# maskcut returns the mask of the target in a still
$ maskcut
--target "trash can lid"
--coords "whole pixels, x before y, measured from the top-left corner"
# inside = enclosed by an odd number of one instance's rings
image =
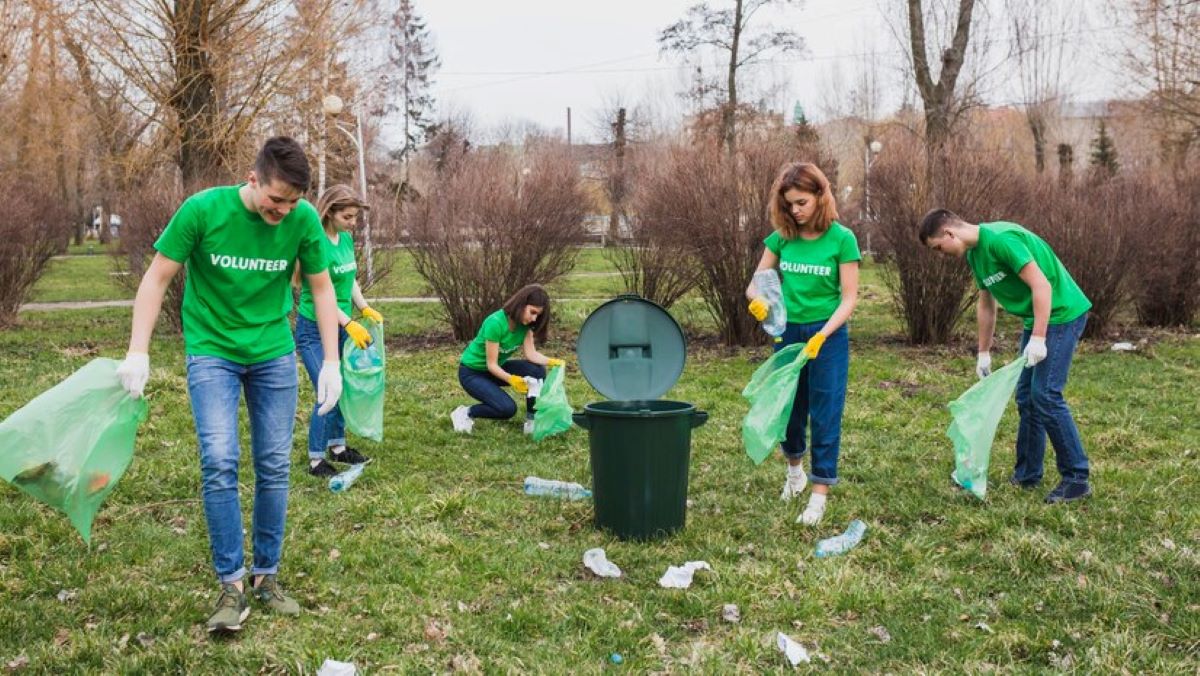
[[[584,377],[596,390],[609,399],[629,401],[658,399],[674,385],[682,373],[686,357],[686,338],[680,326],[664,308],[635,294],[624,294],[605,303],[590,314],[581,328],[575,351]]]

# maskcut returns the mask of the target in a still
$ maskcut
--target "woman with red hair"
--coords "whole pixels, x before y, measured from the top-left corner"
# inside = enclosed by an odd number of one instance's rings
[[[756,270],[777,269],[787,316],[787,328],[775,345],[776,351],[794,343],[808,343],[804,351],[809,360],[800,373],[795,399],[782,449],[788,463],[787,477],[781,498],[787,501],[798,496],[807,483],[802,461],[807,450],[805,434],[811,420],[811,480],[813,487],[808,505],[797,520],[815,526],[824,515],[829,488],[838,482],[837,468],[840,449],[841,423],[847,389],[849,354],[847,322],[857,303],[860,254],[855,234],[838,222],[837,204],[829,180],[815,164],[799,162],[784,167],[772,186],[768,209],[774,232],[764,240],[765,249]],[[767,317],[768,305],[752,281],[746,291],[750,312],[759,322]]]

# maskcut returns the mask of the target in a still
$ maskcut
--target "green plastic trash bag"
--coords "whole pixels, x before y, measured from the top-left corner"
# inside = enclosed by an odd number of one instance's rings
[[[145,399],[132,399],[122,387],[115,372],[120,362],[109,359],[95,359],[63,381],[34,399],[0,423],[0,477],[36,499],[67,514],[72,524],[86,542],[90,542],[91,528],[95,515],[131,462],[137,428],[148,414]]]
[[[567,399],[565,387],[565,367],[557,366],[549,370],[537,400],[532,435],[534,440],[538,441],[567,430],[571,427],[573,410]]]
[[[385,394],[385,349],[382,324],[364,317],[360,322],[370,333],[372,341],[366,348],[358,348],[350,338],[344,343],[341,369],[343,377],[343,392],[338,405],[348,430],[359,436],[379,442],[383,437],[383,410]]]
[[[955,470],[953,476],[955,482],[981,499],[985,499],[987,487],[987,474],[993,442],[999,422],[1015,390],[1027,359],[1022,356],[978,382],[957,399],[949,404],[952,420],[947,432],[955,447]]]
[[[761,464],[786,436],[786,430],[792,410],[800,372],[808,359],[803,353],[806,343],[798,343],[783,348],[760,366],[754,373],[741,394],[750,402],[750,408],[743,421],[742,438],[747,455],[757,464]]]

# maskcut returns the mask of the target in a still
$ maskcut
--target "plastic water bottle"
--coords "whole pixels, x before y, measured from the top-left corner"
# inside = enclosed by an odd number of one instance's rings
[[[860,520],[856,519],[850,523],[846,531],[840,535],[819,541],[816,548],[816,556],[822,558],[841,555],[858,545],[866,531],[866,525]]]
[[[546,496],[576,500],[592,497],[592,492],[577,483],[542,479],[537,477],[529,476],[524,479],[524,490],[526,494],[533,496]]]
[[[355,464],[348,469],[330,478],[329,483],[329,487],[332,492],[339,493],[347,491],[362,473],[366,464]]]
[[[768,314],[762,325],[765,332],[774,337],[779,337],[785,332],[787,322],[786,309],[783,303],[781,285],[778,274],[773,268],[756,272],[753,277],[754,284],[767,302],[769,307]]]

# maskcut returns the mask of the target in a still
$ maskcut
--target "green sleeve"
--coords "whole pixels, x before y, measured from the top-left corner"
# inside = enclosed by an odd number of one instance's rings
[[[196,196],[192,196],[187,199],[174,214],[164,230],[155,243],[154,248],[160,253],[171,260],[181,264],[186,262],[200,238],[200,234],[203,211]]]
[[[327,241],[315,209],[306,202],[302,201],[297,208],[304,209],[303,218],[298,223],[304,228],[299,247],[298,255],[302,273],[309,275],[318,273],[327,269],[329,262],[323,239]]]
[[[781,235],[776,231],[765,238],[763,241],[767,249],[778,256],[782,248],[783,241]]]
[[[995,238],[991,248],[992,256],[1015,273],[1019,273],[1024,266],[1035,259],[1032,254],[1020,239],[1005,234],[1001,234]]]
[[[837,259],[839,263],[845,263],[858,261],[862,260],[856,236],[851,230],[845,229],[844,234],[839,247]]]

